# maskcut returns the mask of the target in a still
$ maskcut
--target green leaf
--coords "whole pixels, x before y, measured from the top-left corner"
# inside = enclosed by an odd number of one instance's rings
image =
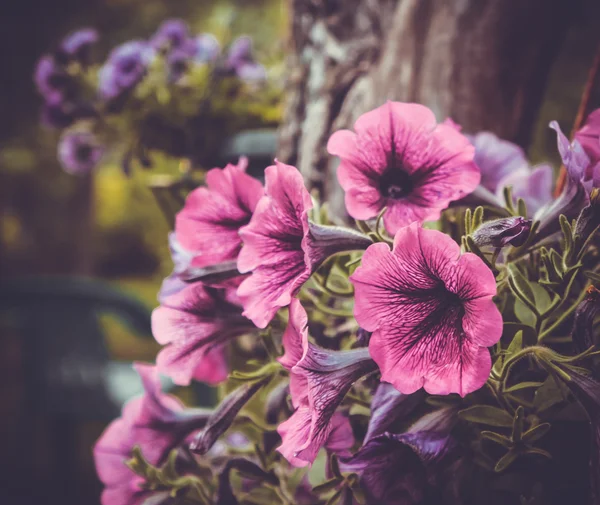
[[[495,472],[499,473],[503,471],[507,468],[517,459],[518,455],[517,451],[511,450],[500,459],[496,464],[494,468]]]
[[[573,231],[571,225],[568,220],[562,213],[559,217],[559,220],[564,239],[563,248],[565,255],[568,255],[572,251],[573,245]]]
[[[342,489],[339,489],[326,503],[326,505],[332,505],[339,501],[338,500],[342,492]]]
[[[540,455],[546,458],[551,459],[552,459],[552,455],[549,452],[539,448],[528,448],[524,451],[528,454],[531,454]]]
[[[540,387],[545,383],[541,382],[522,382],[514,385],[504,390],[505,393],[511,393],[525,389],[530,388],[538,388]]]
[[[584,275],[593,282],[600,282],[600,273],[595,272],[588,270],[584,272]]]
[[[513,418],[506,411],[496,407],[484,405],[476,405],[459,412],[458,416],[465,421],[499,427],[512,427],[513,423]]]
[[[520,442],[522,437],[524,425],[524,410],[522,406],[519,406],[516,411],[514,416],[512,434],[511,438],[514,443]]]
[[[512,340],[507,349],[507,356],[509,357],[513,355],[522,350],[523,346],[523,331],[519,330],[515,335]]]
[[[517,296],[525,302],[523,303],[534,305],[535,303],[535,296],[530,284],[530,280],[529,282],[514,263],[512,263],[507,266],[509,277],[509,282],[511,289],[514,293]]]
[[[517,203],[517,211],[519,215],[525,218],[527,218],[527,209],[525,201],[521,198],[518,198]]]
[[[356,403],[350,407],[349,414],[350,416],[356,415],[370,418],[371,416],[371,412],[369,408],[363,405]]]
[[[325,494],[339,486],[342,480],[338,478],[334,478],[323,483],[313,488],[313,492],[319,495]]]
[[[365,505],[366,503],[366,498],[363,491],[358,482],[358,478],[355,481],[350,484],[350,489],[355,500],[360,505]]]
[[[542,412],[559,403],[565,398],[565,392],[561,391],[560,387],[552,377],[548,377],[544,382],[543,385],[538,388],[534,396],[533,405],[537,412]]]
[[[472,222],[472,230],[477,230],[481,225],[483,221],[484,213],[484,209],[482,206],[478,206],[474,211],[473,213]]]
[[[544,436],[549,430],[550,432],[551,427],[550,423],[542,423],[532,428],[523,434],[522,439],[525,443],[530,444],[538,440]]]
[[[482,431],[481,436],[486,439],[490,440],[499,444],[509,449],[513,446],[512,442],[509,438],[494,432],[488,431]]]
[[[524,303],[517,297],[514,302],[514,309],[515,315],[518,320],[525,325],[532,327],[536,326],[537,317],[535,313]]]
[[[470,235],[475,229],[476,228],[472,228],[472,217],[471,210],[472,209],[468,208],[465,210],[464,217],[464,231],[465,235]]]
[[[342,479],[342,475],[340,469],[338,460],[336,455],[332,453],[329,460],[330,468],[334,476],[340,479]]]

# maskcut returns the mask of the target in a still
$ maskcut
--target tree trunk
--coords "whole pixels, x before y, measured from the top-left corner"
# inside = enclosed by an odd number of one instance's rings
[[[440,121],[449,116],[469,132],[487,129],[524,146],[528,144],[548,73],[568,24],[570,2],[565,0],[291,0],[291,47],[288,65],[287,103],[279,138],[279,160],[297,165],[311,188],[315,188],[330,201],[335,214],[343,213],[343,196],[335,178],[336,160],[326,154],[326,143],[331,133],[341,128],[350,128],[359,115],[389,100],[419,102],[431,108]]]

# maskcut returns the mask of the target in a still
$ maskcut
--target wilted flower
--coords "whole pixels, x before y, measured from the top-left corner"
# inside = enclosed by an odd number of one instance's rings
[[[312,200],[304,185],[300,172],[294,167],[276,161],[276,165],[265,168],[265,194],[259,201],[248,225],[239,230],[244,245],[238,257],[238,268],[241,273],[252,273],[241,284],[237,294],[243,299],[244,312],[258,327],[265,328],[279,308],[287,306],[293,297],[327,257],[341,251],[366,248],[371,242],[369,238],[352,230],[309,224],[308,213],[312,206]]]
[[[92,28],[83,28],[72,33],[61,42],[58,52],[58,57],[66,62],[72,61],[73,60],[85,65],[90,64],[91,49],[94,44],[98,41],[99,37],[98,32]]]
[[[165,299],[163,304],[152,313],[152,328],[155,339],[161,344],[165,346],[159,353],[156,361],[158,369],[167,376],[171,377],[176,384],[187,385],[194,379],[214,384],[225,380],[229,374],[223,346],[235,337],[251,331],[254,327],[251,322],[242,316],[240,307],[230,302],[228,290],[220,288],[214,288],[195,282],[179,292]]]
[[[69,102],[66,102],[61,99],[57,100],[53,99],[43,104],[41,116],[41,123],[46,126],[52,128],[65,128],[74,123],[76,117],[75,114],[76,109],[75,105]]]
[[[493,274],[480,258],[471,253],[461,254],[459,246],[448,236],[440,232],[421,228],[414,223],[396,233],[392,252],[386,243],[373,244],[364,253],[361,265],[350,278],[355,287],[355,317],[362,327],[373,332],[369,346],[370,353],[381,369],[381,380],[393,384],[401,393],[410,394],[422,387],[431,394],[457,393],[463,396],[480,388],[488,378],[491,367],[490,353],[487,348],[498,341],[502,332],[502,316],[492,300],[496,292],[496,282]]]
[[[248,224],[260,198],[264,195],[262,184],[256,179],[245,173],[248,160],[241,157],[237,165],[228,164],[224,169],[214,168],[206,174],[206,187],[200,187],[189,193],[184,207],[177,216],[175,229],[181,246],[195,255],[190,265],[202,267],[236,259],[241,249],[242,243],[239,233],[240,228]]]
[[[416,104],[388,102],[382,106],[361,116],[354,125],[355,133],[347,130],[335,132],[329,140],[327,147],[330,154],[339,156],[342,160],[337,172],[340,183],[345,192],[345,202],[348,213],[356,219],[369,219],[378,215],[383,208],[388,207],[383,219],[387,232],[394,234],[401,227],[411,223],[437,219],[450,202],[459,199],[473,191],[480,182],[479,170],[473,160],[474,148],[458,130],[446,123],[438,124],[432,112],[426,107]]]
[[[600,109],[597,109],[588,115],[587,119],[583,127],[575,133],[575,138],[582,146],[591,161],[592,166],[600,162]]]
[[[485,246],[489,246],[499,248],[509,245],[516,247],[523,245],[527,239],[531,229],[532,221],[518,216],[489,221],[485,222],[473,233],[472,237],[476,245],[480,247]]]
[[[377,368],[365,348],[346,351],[334,351],[319,348],[308,342],[307,319],[306,313],[298,300],[294,298],[290,305],[290,319],[283,338],[285,353],[279,360],[284,367],[290,371],[290,388],[292,403],[296,410],[289,419],[279,426],[278,431],[282,437],[282,445],[277,449],[293,466],[305,466],[313,462],[319,450],[325,445],[330,444],[330,449],[337,448],[338,451],[352,446],[352,431],[344,423],[343,417],[335,416],[336,410],[355,381]]]
[[[590,193],[589,198],[589,204],[582,209],[577,219],[575,229],[575,234],[580,236],[584,240],[588,238],[600,224],[600,188],[593,188]]]
[[[54,103],[58,103],[65,99],[72,89],[72,79],[60,64],[59,64],[51,56],[47,55],[39,60],[35,71],[34,78],[39,93],[48,101]]]
[[[119,46],[112,51],[99,73],[99,92],[101,97],[106,100],[111,100],[120,96],[125,92],[131,89],[141,81],[146,74],[148,66],[154,57],[155,53],[153,48],[144,41],[136,40],[132,40]]]
[[[95,135],[89,132],[66,132],[62,137],[58,146],[58,157],[65,171],[75,175],[82,175],[90,172],[99,164],[104,152],[104,146],[100,143]]]
[[[198,409],[185,409],[182,403],[173,396],[164,394],[160,391],[160,381],[155,367],[136,363],[135,367],[141,377],[145,392],[143,396],[129,401],[123,409],[122,417],[112,422],[95,445],[94,452],[96,467],[99,477],[106,487],[102,496],[102,505],[124,505],[141,504],[151,493],[139,486],[144,481],[125,465],[125,461],[130,458],[134,446],[139,446],[145,459],[152,465],[161,465],[165,461],[170,451],[185,441],[188,436],[206,424],[210,411]]]

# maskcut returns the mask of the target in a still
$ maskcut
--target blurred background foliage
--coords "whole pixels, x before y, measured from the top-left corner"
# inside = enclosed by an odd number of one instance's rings
[[[114,46],[130,39],[149,37],[164,19],[180,16],[189,23],[192,33],[209,32],[225,43],[238,35],[247,34],[253,38],[256,58],[268,68],[271,78],[279,79],[283,71],[283,50],[286,28],[286,12],[282,0],[169,0],[114,0],[81,2],[62,0],[50,3],[26,1],[13,3],[3,20],[0,37],[3,60],[10,69],[10,77],[0,80],[0,109],[3,120],[0,125],[0,195],[2,216],[0,224],[0,268],[11,275],[82,274],[107,279],[140,298],[151,307],[156,306],[156,294],[162,280],[172,268],[168,250],[167,235],[170,225],[162,214],[147,184],[150,175],[135,169],[129,179],[117,165],[104,166],[93,175],[93,182],[63,173],[56,160],[57,133],[38,125],[40,99],[35,90],[31,76],[37,59],[71,31],[84,26],[94,26],[101,34],[98,51],[102,58]],[[108,322],[109,348],[118,357],[151,359],[155,350],[153,343],[136,341],[115,323]],[[154,152],[152,156],[154,164],[153,173],[178,174],[179,161]],[[278,108],[259,112],[270,122],[276,122],[280,112]]]

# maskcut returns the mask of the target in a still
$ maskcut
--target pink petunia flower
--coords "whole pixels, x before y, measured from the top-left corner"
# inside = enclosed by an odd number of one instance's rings
[[[600,107],[589,114],[585,123],[584,126],[575,133],[575,139],[579,141],[591,161],[592,165],[595,165],[600,162]]]
[[[385,242],[369,246],[362,259],[362,264],[350,278],[355,287],[355,316],[361,327],[373,332],[369,345],[370,354],[382,370],[381,380],[393,384],[401,393],[410,394],[422,387],[431,394],[457,393],[463,396],[481,387],[488,378],[491,367],[490,353],[487,348],[499,341],[502,331],[502,317],[492,299],[496,292],[496,282],[493,274],[480,258],[471,253],[461,254],[459,246],[448,236],[438,231],[423,229],[415,222],[396,233],[392,251]]]
[[[297,409],[292,416],[278,427],[278,431],[282,438],[282,444],[277,450],[293,465],[298,467],[312,464],[322,446],[334,451],[345,453],[353,444],[352,432],[347,419],[335,411],[353,384],[360,378],[376,369],[376,365],[369,356],[368,349],[364,348],[346,351],[333,351],[319,348],[308,342],[307,315],[299,301],[294,298],[290,305],[290,317],[283,339],[285,353],[279,360],[284,367],[290,371],[290,390],[293,406]]]
[[[383,219],[388,232],[393,235],[401,227],[411,223],[437,219],[450,202],[459,199],[473,191],[480,182],[480,171],[473,161],[474,148],[455,126],[446,122],[438,125],[431,110],[420,104],[389,102],[359,117],[354,126],[355,133],[347,130],[335,132],[329,140],[327,147],[330,154],[339,156],[341,161],[337,174],[340,183],[345,192],[346,211],[354,218],[363,220],[375,217],[383,208],[388,207]]]
[[[259,200],[263,194],[263,188],[258,180],[245,173],[248,161],[241,157],[237,165],[228,164],[224,169],[216,168],[209,171],[206,176],[206,187],[199,187],[190,193],[183,208],[177,216],[175,230],[179,242],[182,248],[195,253],[191,263],[192,267],[202,267],[236,259],[241,249],[241,240],[238,233],[241,227],[248,224]]]
[[[239,231],[244,245],[238,257],[237,267],[240,273],[252,273],[240,286],[237,293],[243,299],[244,315],[252,320],[257,327],[264,328],[269,323],[279,308],[287,306],[293,297],[327,257],[338,252],[349,250],[364,249],[372,242],[369,238],[351,229],[319,225],[309,222],[308,214],[312,207],[312,200],[304,185],[300,172],[294,167],[276,161],[275,165],[265,168],[265,194],[258,203],[250,223]]]
[[[191,433],[205,426],[210,412],[199,409],[185,409],[182,403],[174,397],[161,392],[160,381],[155,367],[137,363],[135,367],[142,380],[145,392],[143,396],[129,401],[123,409],[122,417],[112,422],[99,439],[94,448],[94,455],[97,472],[100,479],[106,487],[101,500],[103,505],[135,505],[143,503],[152,493],[139,487],[143,480],[124,464],[131,457],[133,446],[139,446],[146,460],[153,465],[161,465],[166,459],[170,451],[183,442]]]
[[[234,290],[206,286],[197,282],[187,286],[181,291],[165,299],[162,305],[153,311],[152,318],[152,331],[157,342],[165,346],[158,354],[156,362],[158,369],[179,385],[187,385],[194,379],[214,384],[224,381],[228,374],[227,362],[224,353],[224,345],[232,339],[254,329],[254,325],[242,315],[241,307],[233,303]]]

